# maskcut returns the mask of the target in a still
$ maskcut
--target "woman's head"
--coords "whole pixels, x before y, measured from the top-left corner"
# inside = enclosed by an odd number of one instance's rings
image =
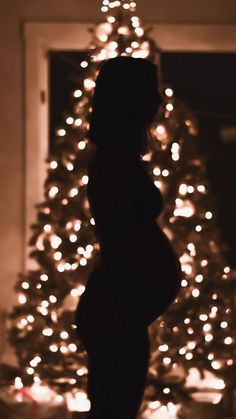
[[[123,145],[141,149],[143,147],[141,143],[145,132],[153,121],[158,107],[162,101],[158,88],[157,66],[153,63],[145,59],[123,56],[119,56],[108,60],[102,67],[97,77],[93,100],[92,110],[89,121],[90,123],[88,137],[97,147],[109,145],[110,146]]]

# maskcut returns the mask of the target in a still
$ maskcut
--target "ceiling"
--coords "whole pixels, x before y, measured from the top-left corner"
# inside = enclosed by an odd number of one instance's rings
[[[232,23],[236,23],[236,0],[167,0],[163,1],[157,0],[137,0],[137,14],[147,21],[152,22],[152,21],[164,23],[186,23],[190,24],[195,23],[215,24],[223,23],[227,24]],[[99,3],[95,0],[93,0],[94,4]]]
[[[236,0],[189,0],[136,0],[137,6],[137,15],[146,22],[173,23],[179,23],[192,24],[196,23],[203,24],[232,24],[236,23]],[[25,20],[30,19],[34,19],[36,16],[44,21],[53,18],[78,21],[97,22],[104,20],[103,14],[100,10],[103,0],[16,0],[1,2],[1,16],[5,18],[7,14],[13,20],[19,15]]]

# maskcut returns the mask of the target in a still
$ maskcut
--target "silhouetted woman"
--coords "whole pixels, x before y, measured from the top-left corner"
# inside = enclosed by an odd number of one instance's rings
[[[162,196],[143,166],[142,155],[147,152],[148,138],[147,131],[154,118],[162,99],[158,89],[157,66],[149,60],[124,56],[120,56],[109,60],[103,65],[97,77],[90,120],[89,138],[96,147],[90,162],[87,190],[91,211],[95,221],[95,233],[100,245],[100,254],[87,283],[85,291],[81,297],[76,312],[77,332],[88,353],[88,395],[91,402],[91,409],[88,415],[88,419],[135,419],[141,404],[148,370],[149,352],[148,326],[161,314],[175,298],[180,286],[181,274],[179,262],[167,238],[157,224],[156,220],[163,208]]]

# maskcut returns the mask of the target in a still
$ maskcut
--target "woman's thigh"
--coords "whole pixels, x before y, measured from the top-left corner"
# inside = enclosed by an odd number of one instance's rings
[[[89,360],[88,389],[88,394],[95,412],[100,411],[104,419],[110,418],[110,411],[117,412],[113,419],[133,419],[138,411],[143,395],[148,369],[150,352],[148,331],[146,327],[139,325],[133,323],[124,318],[125,310],[122,310],[122,306],[117,299],[107,293],[87,293],[81,297],[81,303],[77,318],[78,322],[77,327],[78,334],[84,345],[87,351]],[[95,417],[91,411],[91,418]]]
[[[98,291],[100,292],[92,292],[84,293],[81,298],[77,313],[77,332],[79,337],[82,341],[88,353],[90,360],[95,362],[99,362],[100,366],[108,367],[121,359],[132,367],[136,363],[145,364],[149,354],[149,340],[147,327],[137,319],[133,318],[124,318],[130,315],[122,306],[122,302],[112,294]]]

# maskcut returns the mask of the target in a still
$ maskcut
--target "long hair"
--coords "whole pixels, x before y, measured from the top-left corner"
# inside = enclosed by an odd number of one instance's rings
[[[97,147],[106,145],[127,144],[128,139],[130,139],[130,146],[135,145],[136,147],[141,136],[153,121],[158,106],[162,101],[158,88],[158,84],[157,65],[146,59],[123,56],[118,57],[110,59],[103,64],[97,77],[92,106],[92,111],[89,117],[89,126],[88,137]]]

